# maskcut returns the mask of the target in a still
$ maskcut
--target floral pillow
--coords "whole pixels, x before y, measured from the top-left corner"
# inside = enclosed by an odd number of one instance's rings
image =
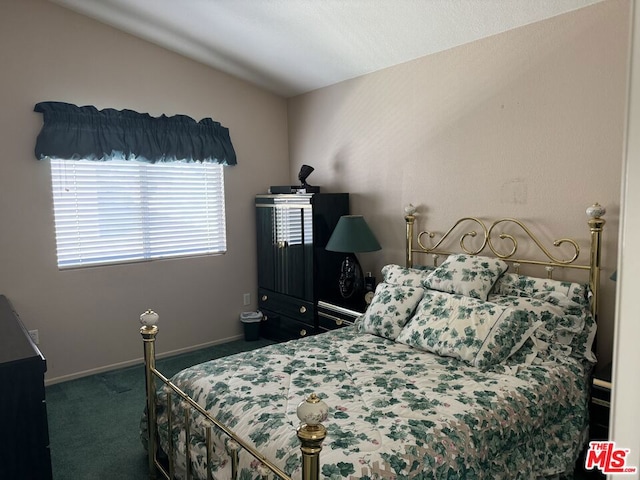
[[[482,368],[502,362],[519,349],[523,344],[540,325],[538,321],[532,322],[527,312],[461,295],[454,295],[443,293],[426,291],[424,297],[418,306],[415,314],[396,338],[397,342],[440,355],[457,358],[473,366]]]
[[[423,283],[423,287],[448,293],[458,294],[486,300],[491,289],[500,276],[507,270],[508,266],[505,262],[497,258],[459,254],[450,255],[442,264],[427,276]]]
[[[381,271],[383,276],[383,281],[389,284],[411,286],[422,288],[422,283],[430,273],[428,267],[419,267],[413,268],[403,267],[399,265],[391,264],[383,267]]]
[[[398,285],[393,285],[381,282],[376,288],[372,301],[359,323],[361,331],[394,340],[413,314],[424,293],[423,288]]]
[[[591,293],[587,284],[578,283],[533,277],[511,273],[505,273],[496,282],[492,292],[499,295],[507,295],[525,297],[540,298],[551,292],[556,292],[564,295],[573,301],[588,308],[590,304]]]
[[[525,311],[540,322],[540,326],[532,335],[533,346],[532,351],[538,359],[543,360],[549,358],[572,357],[594,363],[596,359],[592,351],[592,347],[596,331],[596,325],[588,307],[574,301],[559,291],[550,290],[536,292],[531,297],[521,296],[510,296],[491,294],[489,298],[491,302]]]

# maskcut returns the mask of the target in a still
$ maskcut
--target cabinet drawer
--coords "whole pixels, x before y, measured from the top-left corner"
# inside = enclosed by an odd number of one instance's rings
[[[303,300],[264,289],[259,289],[259,308],[262,310],[268,310],[272,312],[277,312],[282,315],[303,323],[310,328],[314,328],[315,324],[314,319],[315,315],[314,308],[314,304]]]
[[[599,403],[596,399],[592,399],[591,408],[590,415],[591,413],[591,425],[598,425],[605,428],[608,428],[609,422],[609,418],[610,408]]]
[[[611,391],[610,389],[598,386],[598,385],[593,384],[591,393],[592,397],[592,400],[597,400],[596,404],[597,403],[602,404],[607,407],[610,405]]]
[[[610,411],[610,404],[611,390],[594,385],[591,392],[590,413],[590,426],[591,430],[590,435],[590,440],[608,440],[608,431]]]
[[[278,313],[263,309],[264,319],[261,325],[261,336],[276,341],[286,341],[312,335],[317,333],[315,329],[307,324]]]
[[[332,314],[321,311],[319,311],[318,314],[319,328],[323,330],[330,330],[340,328],[348,325],[352,325],[352,322],[338,317]]]

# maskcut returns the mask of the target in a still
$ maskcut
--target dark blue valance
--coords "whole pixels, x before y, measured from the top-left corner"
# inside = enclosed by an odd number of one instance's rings
[[[218,163],[228,165],[236,165],[236,155],[227,128],[209,118],[197,122],[190,117],[183,115],[153,117],[148,114],[127,110],[104,109],[100,110],[93,106],[79,106],[61,102],[42,102],[35,105],[34,111],[42,113],[44,124],[37,138],[35,150],[36,158],[86,159],[100,161],[115,159],[138,160],[148,162],[193,161]]]

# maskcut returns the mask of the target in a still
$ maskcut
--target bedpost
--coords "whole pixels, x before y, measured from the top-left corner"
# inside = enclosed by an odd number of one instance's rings
[[[413,239],[413,230],[414,226],[415,218],[416,207],[409,203],[404,209],[405,213],[406,231],[406,250],[405,267],[413,267],[413,251],[412,247]]]
[[[311,394],[307,399],[299,404],[297,408],[297,413],[298,417],[302,423],[297,431],[297,435],[301,443],[302,459],[302,480],[318,480],[320,473],[320,461],[319,456],[322,449],[322,443],[326,436],[326,429],[320,422],[326,420],[328,413],[328,406],[315,394]]]
[[[606,208],[597,203],[595,203],[586,210],[587,215],[590,217],[588,221],[591,233],[590,264],[590,285],[593,296],[591,304],[591,311],[594,317],[597,318],[600,278],[601,247],[602,233],[605,220],[601,218],[606,212]]]
[[[158,331],[156,324],[159,318],[157,314],[151,310],[146,310],[140,317],[140,322],[143,326],[140,329],[144,344],[145,378],[147,409],[148,449],[149,479],[156,479],[156,470],[155,463],[157,443],[155,400],[156,389],[155,388],[155,378],[153,372],[155,368],[155,338]]]

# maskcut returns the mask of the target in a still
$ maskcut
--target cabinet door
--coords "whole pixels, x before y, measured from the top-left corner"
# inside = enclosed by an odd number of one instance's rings
[[[263,310],[266,319],[261,323],[261,336],[276,341],[286,341],[301,338],[318,333],[314,327],[296,320],[281,313],[267,310]]]
[[[278,198],[272,198],[267,202],[256,202],[258,261],[258,282],[260,287],[284,294],[307,300],[313,302],[313,226],[312,203],[303,200],[294,204],[288,200],[280,202]]]

